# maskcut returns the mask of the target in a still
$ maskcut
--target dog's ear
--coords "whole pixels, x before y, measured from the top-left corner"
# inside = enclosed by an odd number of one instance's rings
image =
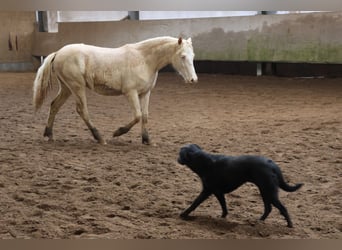
[[[182,154],[183,159],[187,162],[191,162],[194,156],[197,151],[196,149],[196,151],[192,149],[194,148],[190,147],[190,149],[188,148],[185,149]]]
[[[189,157],[188,148],[186,147],[182,147],[180,150],[179,154],[178,163],[182,164],[183,165],[189,162]]]
[[[190,145],[194,148],[199,149],[197,150],[202,150],[202,148],[196,144],[195,144]]]

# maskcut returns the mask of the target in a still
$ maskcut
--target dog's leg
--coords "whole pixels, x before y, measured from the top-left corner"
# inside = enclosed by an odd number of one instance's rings
[[[225,198],[223,193],[216,193],[214,194],[215,196],[218,200],[220,204],[222,209],[222,213],[221,218],[225,218],[227,216],[228,212],[226,204]]]
[[[290,228],[294,227],[293,226],[292,222],[286,208],[285,207],[279,200],[280,199],[277,199],[272,201],[272,204],[279,209],[280,213],[284,216],[287,222],[287,226]]]
[[[208,190],[203,189],[201,193],[199,195],[193,202],[189,208],[188,208],[180,214],[180,216],[181,218],[186,219],[190,213],[194,210],[204,201],[213,193],[206,191]]]
[[[263,196],[263,195],[262,193],[262,197],[264,204],[264,213],[260,218],[260,220],[264,221],[268,216],[272,210],[272,206],[270,200],[267,198]]]

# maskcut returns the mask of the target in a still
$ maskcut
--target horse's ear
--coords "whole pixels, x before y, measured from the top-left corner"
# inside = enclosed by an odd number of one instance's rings
[[[182,42],[182,37],[179,37],[178,42],[179,46]]]
[[[191,37],[186,40],[190,43],[188,44],[192,44],[192,41]]]

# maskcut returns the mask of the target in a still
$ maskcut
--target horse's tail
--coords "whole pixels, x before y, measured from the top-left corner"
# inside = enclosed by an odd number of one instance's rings
[[[33,86],[33,104],[36,112],[39,108],[40,108],[44,101],[48,91],[51,86],[52,82],[52,63],[56,55],[56,51],[52,53],[46,57],[43,63],[38,70]]]
[[[291,186],[287,183],[285,181],[281,171],[279,167],[277,166],[275,169],[276,174],[278,178],[279,183],[279,187],[285,191],[289,192],[293,192],[297,190],[305,184],[301,183],[298,183],[293,186]]]

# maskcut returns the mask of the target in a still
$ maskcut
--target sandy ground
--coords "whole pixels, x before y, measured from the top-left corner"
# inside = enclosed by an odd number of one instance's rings
[[[235,238],[342,238],[341,204],[342,198],[342,137],[342,79],[312,79],[215,75],[199,75],[200,81],[197,85],[186,85],[176,73],[160,73],[157,85],[151,95],[149,129],[154,146],[141,145],[140,126],[136,126],[126,135],[113,139],[112,134],[116,128],[128,122],[132,116],[128,103],[124,97],[105,97],[88,92],[89,109],[93,121],[108,141],[107,145],[99,145],[92,138],[84,123],[75,111],[74,101],[70,99],[58,113],[54,130],[55,142],[49,143],[42,137],[52,92],[40,112],[34,114],[31,102],[34,73],[0,73],[0,238],[108,238],[112,239],[171,238],[177,239],[192,238],[230,239]],[[287,181],[291,183],[303,182],[305,187],[294,193],[280,192],[280,198],[288,209],[294,224],[294,229],[288,229],[283,218],[275,208],[265,222],[257,221],[263,211],[263,204],[256,187],[249,183],[232,193],[226,195],[229,214],[226,219],[219,218],[221,211],[218,203],[213,196],[194,211],[195,220],[185,222],[178,217],[181,211],[190,205],[201,189],[201,185],[196,175],[176,162],[180,147],[187,143],[196,143],[209,152],[233,155],[254,154],[269,156],[280,165]]]

